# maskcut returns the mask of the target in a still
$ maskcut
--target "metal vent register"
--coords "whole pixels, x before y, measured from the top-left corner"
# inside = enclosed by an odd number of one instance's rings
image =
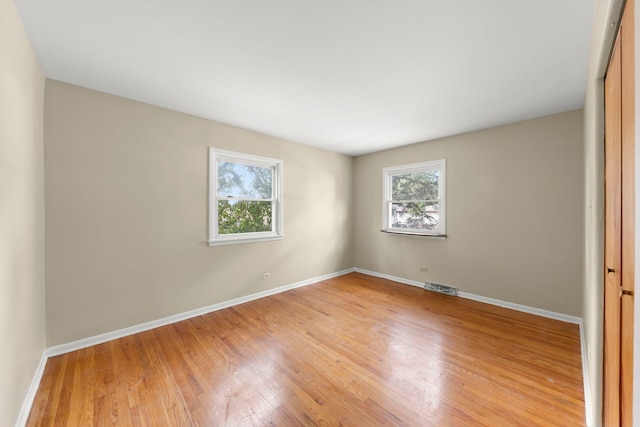
[[[453,296],[457,296],[458,294],[458,288],[455,287],[438,284],[434,283],[426,282],[425,283],[424,289],[427,290]]]

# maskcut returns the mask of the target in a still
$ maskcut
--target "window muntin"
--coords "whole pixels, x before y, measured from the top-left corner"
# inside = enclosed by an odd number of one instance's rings
[[[209,241],[210,246],[223,244],[242,243],[279,239],[283,237],[282,226],[282,160],[274,159],[217,149],[210,147],[210,209],[209,218],[210,222]]]
[[[383,205],[383,231],[399,233],[438,236],[445,236],[445,169],[446,161],[440,160],[407,165],[384,168],[383,173],[384,186]]]

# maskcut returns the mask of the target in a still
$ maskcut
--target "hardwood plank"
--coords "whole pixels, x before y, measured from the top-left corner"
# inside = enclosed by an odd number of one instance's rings
[[[316,425],[526,426],[584,426],[584,400],[582,387],[579,333],[577,326],[463,299],[444,296],[378,278],[354,273],[219,311],[54,358],[49,361],[27,425],[73,425],[165,425],[180,426],[275,425]]]

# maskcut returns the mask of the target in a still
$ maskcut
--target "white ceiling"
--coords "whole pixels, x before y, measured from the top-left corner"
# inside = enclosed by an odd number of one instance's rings
[[[47,77],[335,151],[355,155],[579,108],[584,101],[594,0],[113,0],[14,0]]]

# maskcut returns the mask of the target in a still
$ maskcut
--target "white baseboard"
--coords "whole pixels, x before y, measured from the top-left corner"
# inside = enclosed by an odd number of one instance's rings
[[[518,304],[496,299],[463,292],[457,293],[460,297],[510,309],[552,319],[574,324],[580,324],[582,320],[580,317],[565,314],[546,310],[534,307]]]
[[[45,350],[42,355],[24,400],[22,406],[15,424],[16,427],[22,427],[26,425],[33,403],[42,378],[48,357]]]
[[[322,281],[347,274],[355,271],[360,273],[422,288],[424,287],[424,283],[358,268],[351,268],[345,270],[309,279],[261,292],[211,305],[186,312],[102,334],[71,342],[47,348],[43,354],[16,422],[16,427],[21,427],[25,425],[44,371],[48,357],[55,356],[106,342],[115,339],[174,323],[208,313],[237,305]],[[580,332],[586,416],[587,426],[592,426],[591,413],[590,390],[587,371],[587,354],[583,326],[581,318],[564,314],[481,296],[463,292],[458,292],[460,297],[554,319],[580,325]]]
[[[581,357],[583,376],[583,382],[585,402],[586,425],[589,427],[593,426],[592,413],[592,406],[589,379],[587,367],[587,351],[582,318],[561,313],[554,312],[537,308],[495,299],[463,292],[458,292],[459,297],[465,298],[506,308],[566,322],[579,325],[581,348]],[[354,271],[371,276],[378,277],[422,288],[424,287],[424,283],[417,281],[402,278],[375,272],[354,267]]]
[[[283,292],[296,288],[305,286],[353,272],[353,268],[313,278],[261,292],[211,305],[144,323],[102,334],[55,346],[47,348],[46,352],[48,357],[56,356],[134,334],[153,329],[212,312]]]
[[[575,324],[581,324],[582,319],[578,317],[537,308],[496,299],[473,294],[464,292],[458,292],[459,297],[489,304],[527,313]],[[422,288],[424,288],[424,282],[415,281],[385,274],[358,268],[354,268],[353,270],[360,273],[372,276],[386,279]]]

